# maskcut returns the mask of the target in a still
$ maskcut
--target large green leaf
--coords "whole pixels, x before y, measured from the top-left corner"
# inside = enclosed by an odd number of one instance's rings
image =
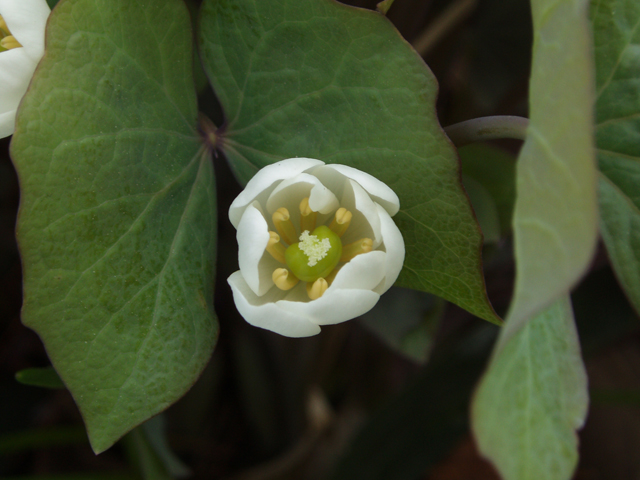
[[[634,307],[640,314],[640,3],[635,0],[602,0],[593,3],[592,14],[595,48],[597,97],[596,108],[596,139],[600,172],[600,200],[602,235],[615,272]]]
[[[219,144],[239,179],[245,183],[260,168],[284,158],[304,156],[352,166],[372,174],[394,189],[400,198],[401,210],[394,218],[402,232],[406,245],[406,261],[397,285],[428,291],[443,297],[490,321],[498,321],[486,297],[481,268],[481,235],[461,185],[455,151],[438,124],[435,111],[437,83],[429,69],[384,16],[375,12],[349,7],[331,0],[205,0],[201,15],[200,46],[207,73],[226,115],[226,122],[220,130]]]
[[[11,148],[22,188],[18,233],[25,274],[23,321],[41,335],[53,364],[79,405],[95,452],[103,451],[130,429],[170,405],[193,384],[211,354],[218,332],[212,304],[216,217],[213,171],[209,157],[202,151],[196,130],[197,111],[192,72],[192,41],[188,12],[180,0],[166,0],[142,3],[125,0],[67,0],[59,3],[49,20],[46,52],[21,107]]]
[[[502,350],[493,359],[476,392],[472,408],[473,429],[480,451],[494,463],[504,480],[570,480],[578,459],[576,429],[581,427],[586,416],[588,401],[587,378],[580,354],[580,349],[569,298],[563,297],[531,320],[508,339]],[[504,328],[500,335],[509,334]]]
[[[528,320],[559,297],[566,294],[584,272],[592,257],[597,237],[597,177],[593,139],[593,101],[594,97],[592,51],[587,14],[588,0],[532,0],[534,43],[529,97],[530,109],[530,124],[525,142],[518,159],[516,184],[517,198],[514,213],[515,250],[517,275],[514,296],[508,316],[507,328],[509,332],[500,338],[503,343]]]

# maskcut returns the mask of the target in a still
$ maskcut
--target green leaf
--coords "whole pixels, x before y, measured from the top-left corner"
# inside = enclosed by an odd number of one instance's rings
[[[531,320],[508,339],[503,348],[495,355],[476,392],[472,408],[472,420],[475,437],[481,453],[492,461],[504,480],[570,480],[578,459],[576,429],[581,427],[586,416],[588,404],[587,377],[580,355],[580,349],[569,298],[563,297]],[[508,330],[504,327],[500,336],[508,335]]]
[[[445,302],[438,297],[419,291],[394,287],[381,297],[375,307],[360,318],[360,322],[394,350],[417,362],[422,363],[426,362],[430,354],[445,306]]]
[[[476,214],[482,227],[480,206],[474,200],[468,184],[470,179],[481,187],[490,197],[494,202],[499,228],[498,235],[506,235],[510,233],[515,199],[515,171],[516,161],[514,157],[505,151],[489,145],[481,144],[475,144],[462,147],[458,150],[460,157],[463,175],[463,183],[469,194]],[[487,233],[483,227],[483,233],[487,242]],[[492,216],[492,212],[488,212],[487,216]]]
[[[27,385],[55,389],[62,389],[66,387],[53,367],[46,367],[44,368],[32,368],[24,369],[16,373],[16,380],[21,383]]]
[[[137,469],[144,480],[170,480],[174,478],[181,478],[188,477],[191,473],[189,469],[175,456],[168,446],[165,434],[164,418],[161,414],[151,419],[133,430],[124,437],[122,441],[130,461]]]
[[[518,159],[516,184],[517,196],[514,213],[516,272],[515,292],[506,323],[508,333],[502,336],[500,342],[504,342],[528,320],[561,296],[566,294],[583,274],[592,257],[596,243],[598,221],[595,154],[593,142],[593,101],[594,97],[592,51],[587,16],[588,1],[584,0],[532,0],[534,36],[532,70],[529,95],[530,121],[526,139]]]
[[[462,179],[466,191],[469,197],[482,232],[485,244],[497,242],[500,238],[501,229],[497,206],[489,191],[480,183],[471,177],[463,174]]]
[[[597,99],[596,104],[596,139],[600,172],[600,191],[601,231],[613,267],[620,282],[636,311],[640,314],[640,100],[640,15],[640,4],[634,0],[601,0],[594,4],[591,12],[595,47]]]
[[[192,70],[192,40],[188,12],[180,0],[143,3],[126,0],[66,0],[58,5],[48,21],[47,50],[21,106],[10,151],[23,189],[17,231],[25,274],[23,321],[41,335],[53,364],[79,405],[94,451],[104,451],[129,430],[172,404],[194,383],[209,358],[218,335],[212,304],[216,217],[213,169],[196,133],[197,112]]]
[[[219,133],[219,144],[240,181],[247,182],[260,168],[279,160],[292,157],[312,157],[331,163],[346,164],[374,175],[392,188],[400,198],[401,210],[394,218],[403,234],[406,246],[405,264],[397,285],[435,293],[490,321],[499,322],[486,296],[481,266],[481,235],[462,186],[455,151],[437,121],[435,107],[437,84],[433,74],[386,18],[379,13],[351,7],[329,0],[206,0],[202,6],[199,38],[205,69],[224,110],[226,121]]]

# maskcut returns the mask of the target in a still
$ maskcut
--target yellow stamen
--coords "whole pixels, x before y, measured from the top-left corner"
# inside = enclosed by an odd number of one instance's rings
[[[14,36],[10,35],[9,35],[0,40],[0,47],[1,47],[7,50],[11,50],[10,49],[22,47],[22,45],[16,40]]]
[[[1,14],[0,17],[0,36],[4,37],[5,36],[10,35],[10,31],[7,25],[2,16]]]
[[[301,224],[301,231],[307,230],[311,232],[315,229],[317,214],[317,212],[314,212],[309,206],[309,198],[307,197],[301,201],[299,208],[300,208],[301,218],[300,222]]]
[[[327,282],[329,286],[333,283],[337,274],[340,270],[343,267],[339,266],[335,268],[334,268],[330,274],[325,277],[325,279]]]
[[[286,208],[282,207],[273,213],[272,218],[274,224],[281,238],[289,245],[296,243],[298,237],[294,226],[290,218],[289,212]]]
[[[280,239],[279,235],[275,232],[269,230],[270,237],[269,241],[267,245],[266,250],[276,260],[281,263],[286,264],[285,255],[286,248],[280,243]]]
[[[368,238],[364,238],[347,245],[343,246],[342,255],[340,261],[343,262],[347,262],[354,258],[355,256],[372,251],[373,245],[372,239]]]
[[[349,226],[353,216],[351,212],[344,208],[339,208],[336,212],[333,220],[329,226],[330,229],[340,237],[344,234]]]
[[[307,281],[306,290],[308,295],[311,300],[314,300],[320,298],[328,288],[329,286],[327,282],[324,278],[319,278],[312,283]]]
[[[279,268],[275,269],[272,275],[272,279],[278,289],[285,291],[289,290],[295,286],[299,282],[298,278],[285,268]]]

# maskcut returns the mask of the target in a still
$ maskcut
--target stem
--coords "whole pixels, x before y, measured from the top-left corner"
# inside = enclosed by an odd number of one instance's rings
[[[457,25],[465,19],[473,10],[476,6],[477,0],[459,0],[451,4],[432,22],[424,29],[412,43],[415,50],[422,56],[423,56],[440,40]]]
[[[388,11],[392,5],[394,1],[395,0],[383,0],[378,3],[376,7],[376,10],[383,15],[386,15]]]
[[[207,117],[201,113],[199,115],[199,128],[201,135],[203,139],[203,143],[206,145],[210,152],[212,152],[219,146],[218,144],[220,139],[218,135],[217,136],[218,129],[214,123]]]
[[[459,147],[476,142],[497,139],[512,139],[525,140],[529,121],[527,118],[514,116],[491,116],[477,118],[461,122],[444,128],[445,132],[449,137],[455,146]]]

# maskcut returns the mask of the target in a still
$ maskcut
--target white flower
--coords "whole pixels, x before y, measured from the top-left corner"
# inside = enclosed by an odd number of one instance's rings
[[[320,333],[320,325],[336,324],[352,319],[368,311],[377,303],[379,296],[391,287],[402,269],[405,251],[402,235],[391,218],[399,209],[399,198],[389,187],[369,174],[344,165],[327,165],[318,159],[292,158],[265,167],[254,176],[230,207],[229,217],[237,232],[240,269],[228,278],[238,310],[250,324],[290,337],[304,337]]]
[[[44,39],[46,22],[50,12],[46,0],[0,0],[0,138],[11,135],[15,128],[15,121],[16,111],[20,102],[26,91],[34,71],[44,52]]]

